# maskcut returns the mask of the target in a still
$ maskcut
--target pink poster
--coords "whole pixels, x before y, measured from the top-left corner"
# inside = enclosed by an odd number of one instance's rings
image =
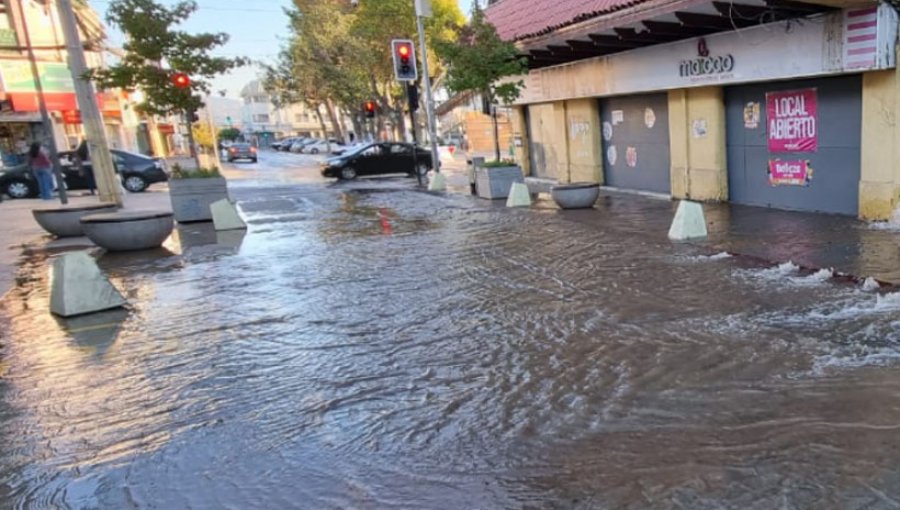
[[[777,160],[769,160],[768,176],[770,185],[775,186],[808,186],[813,176],[813,172],[808,160],[791,160],[787,161]]]
[[[815,88],[790,91],[772,92],[766,94],[766,101],[768,125],[768,152],[816,152],[818,143],[817,92]]]

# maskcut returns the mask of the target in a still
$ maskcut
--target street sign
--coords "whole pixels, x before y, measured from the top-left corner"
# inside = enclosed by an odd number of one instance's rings
[[[422,17],[431,17],[433,14],[431,0],[415,0],[415,11],[417,16]]]

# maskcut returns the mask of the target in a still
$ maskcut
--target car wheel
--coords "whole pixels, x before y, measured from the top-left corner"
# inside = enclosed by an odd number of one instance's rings
[[[416,168],[418,175],[425,177],[430,170],[430,169],[427,165],[423,164],[419,163]]]
[[[343,167],[340,172],[340,179],[345,180],[351,180],[356,179],[357,173],[355,169],[351,167]]]
[[[316,148],[312,148],[310,151],[311,154],[315,155],[319,153],[319,150]]]
[[[23,180],[15,180],[8,183],[6,187],[6,192],[12,199],[19,199],[31,197],[34,193],[34,189],[32,184]]]
[[[126,190],[133,193],[144,192],[148,186],[144,178],[136,175],[132,175],[124,178],[123,183]]]

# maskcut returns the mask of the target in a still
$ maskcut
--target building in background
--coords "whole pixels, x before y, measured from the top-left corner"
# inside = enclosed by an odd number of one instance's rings
[[[494,137],[494,126],[490,115],[484,113],[485,109],[496,108],[501,155],[505,157],[510,155],[510,148],[513,140],[512,136],[511,109],[484,104],[482,96],[469,92],[454,95],[439,105],[436,110],[441,130],[440,135],[442,143],[454,146],[473,155],[493,155],[495,150]]]
[[[274,105],[269,94],[265,91],[260,80],[254,80],[247,84],[240,93],[243,102],[242,113],[242,130],[245,136],[252,139],[258,140],[261,145],[268,145],[271,141],[290,136],[307,136],[316,138],[333,137],[334,133],[326,119],[326,129],[324,133],[316,112],[301,104],[295,104],[279,108]],[[323,117],[328,119],[323,107],[322,112]],[[345,125],[349,125],[349,120],[345,120]]]
[[[0,5],[0,131],[0,157],[6,166],[21,161],[20,155],[29,142],[53,136],[59,148],[65,150],[77,145],[84,133],[78,109],[71,73],[66,63],[67,55],[60,19],[55,2],[31,0],[1,0]],[[133,149],[135,144],[138,121],[135,115],[126,113],[127,97],[117,91],[97,93],[111,147]],[[85,3],[75,3],[80,38],[84,43],[87,62],[90,67],[102,67],[104,60],[103,43],[106,37],[105,30],[96,13]],[[28,57],[25,34],[26,26],[34,49],[45,98],[52,122],[52,133],[45,133],[41,121],[36,90]]]
[[[201,120],[209,119],[214,126],[219,130],[230,128],[242,129],[243,125],[243,102],[239,100],[225,97],[210,96],[205,99],[205,107],[200,113]]]

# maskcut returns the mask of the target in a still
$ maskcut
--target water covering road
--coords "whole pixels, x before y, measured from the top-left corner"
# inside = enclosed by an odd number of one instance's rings
[[[131,310],[71,321],[54,320],[47,312],[46,255],[35,254],[21,270],[34,281],[8,297],[0,311],[0,508],[168,509],[377,508],[875,509],[900,507],[900,381],[898,359],[900,296],[876,294],[786,265],[770,268],[672,243],[645,222],[645,198],[607,196],[595,211],[562,213],[545,204],[536,210],[507,210],[460,196],[435,196],[413,190],[406,179],[383,179],[336,185],[312,182],[286,185],[273,181],[234,188],[251,228],[244,238],[187,228],[162,250],[142,255],[104,256],[99,261],[129,298]]]

